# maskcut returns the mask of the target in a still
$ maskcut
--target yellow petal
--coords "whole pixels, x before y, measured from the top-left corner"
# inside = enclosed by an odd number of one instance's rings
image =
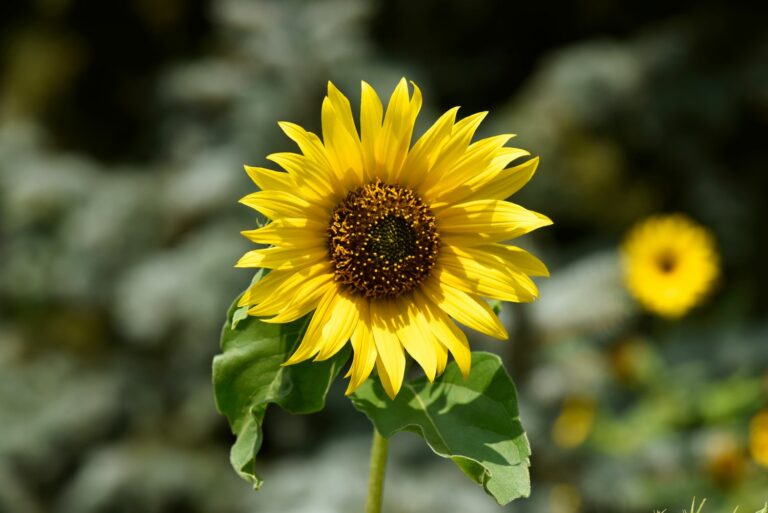
[[[479,199],[506,199],[507,196],[501,197],[479,195],[477,191],[484,190],[501,177],[506,177],[507,172],[504,168],[512,161],[524,156],[528,156],[530,152],[517,148],[502,147],[495,150],[476,163],[476,167],[472,166],[461,170],[462,175],[458,174],[449,180],[439,182],[430,193],[432,202],[431,207],[434,212],[451,205]],[[499,186],[512,188],[513,186],[503,183]],[[495,190],[487,189],[489,193]]]
[[[360,115],[361,123],[361,144],[363,152],[365,169],[365,180],[369,181],[377,176],[376,147],[382,129],[383,109],[382,104],[375,90],[365,82],[361,82],[361,111]]]
[[[243,294],[238,303],[238,307],[257,304],[263,301],[277,292],[282,290],[282,287],[287,287],[290,291],[299,283],[318,275],[323,274],[330,273],[330,269],[328,263],[322,261],[302,268],[279,271],[272,271],[257,282],[251,285]],[[278,296],[282,297],[282,291]]]
[[[319,285],[314,285],[312,289],[305,287],[301,289],[308,292],[294,301],[288,306],[281,310],[277,314],[269,318],[261,318],[262,322],[278,324],[292,322],[305,316],[317,308],[319,301],[328,289],[335,288],[335,284],[330,279]]]
[[[539,259],[525,250],[515,246],[500,244],[492,244],[463,249],[465,251],[475,252],[483,255],[487,258],[495,258],[501,263],[530,276],[549,276],[549,272],[545,264]]]
[[[271,170],[265,168],[249,166],[245,165],[244,168],[251,179],[261,190],[277,190],[289,192],[295,190],[295,184],[289,173]]]
[[[316,134],[307,131],[298,125],[287,122],[279,122],[278,124],[285,134],[297,144],[305,157],[314,164],[314,167],[333,189],[335,191],[339,191],[340,187],[339,177],[327,157],[324,145],[320,139]]]
[[[251,285],[242,295],[238,302],[238,307],[255,304],[263,300],[271,295],[288,279],[297,271],[291,270],[289,271],[272,271],[257,282]]]
[[[427,191],[443,178],[445,174],[455,165],[457,161],[466,151],[476,130],[488,112],[481,112],[462,119],[454,125],[450,137],[440,150],[440,154],[433,165],[428,172],[419,188],[419,192],[424,196]]]
[[[259,267],[263,268],[281,270],[298,268],[321,260],[327,258],[327,254],[328,250],[322,246],[308,248],[287,248],[273,247],[249,251],[236,263],[236,267],[255,268]]]
[[[327,95],[337,115],[338,119],[345,131],[356,139],[358,139],[358,146],[359,144],[359,138],[352,111],[351,104],[344,94],[329,81],[328,84],[328,93]]]
[[[266,158],[274,162],[287,171],[296,184],[296,195],[324,207],[333,206],[338,191],[334,188],[335,181],[328,180],[328,169],[322,169],[315,163],[302,155],[288,152],[270,154]]]
[[[385,391],[390,398],[394,400],[396,396],[399,391],[399,387],[395,387],[393,381],[388,372],[388,370],[384,364],[380,356],[377,355],[376,362],[376,367],[379,378],[382,385]]]
[[[282,283],[280,287],[275,290],[273,294],[249,310],[249,315],[262,316],[277,316],[281,318],[286,317],[288,312],[299,311],[307,312],[314,308],[319,300],[322,290],[333,281],[333,274],[327,271],[327,267],[323,271],[311,273],[314,269],[306,268],[301,270]],[[263,320],[266,322],[281,322],[276,318]]]
[[[440,180],[435,182],[424,194],[434,201],[440,201],[443,194],[472,182],[488,168],[497,157],[499,151],[513,135],[506,134],[483,139],[471,144],[464,153],[449,167],[443,171]]]
[[[296,247],[319,246],[324,245],[327,238],[326,231],[328,224],[309,220],[305,218],[281,218],[258,229],[241,231],[241,234],[254,243],[275,245],[285,247]]]
[[[396,316],[397,310],[395,304],[392,300],[384,299],[369,304],[372,324],[372,332],[378,355],[377,365],[377,369],[383,367],[388,383],[384,386],[392,399],[398,393],[403,381],[405,366],[405,357],[402,346],[397,335],[396,324]],[[383,384],[385,378],[381,377]],[[382,364],[378,364],[379,359]]]
[[[400,171],[409,149],[415,121],[422,104],[420,89],[414,85],[413,99],[409,99],[408,85],[406,80],[402,78],[393,92],[388,104],[379,141],[377,143],[377,162],[380,166],[379,170],[383,174],[382,178],[389,183],[397,183]]]
[[[332,288],[326,291],[321,298],[312,316],[308,326],[297,349],[292,355],[283,365],[289,365],[301,362],[310,358],[319,352],[323,341],[320,336],[322,327],[328,320],[332,313],[331,307],[333,299],[337,291]]]
[[[467,337],[444,312],[436,305],[429,300],[418,291],[414,296],[421,306],[421,310],[425,313],[424,319],[427,324],[426,329],[430,330],[434,335],[436,339],[440,341],[451,354],[464,377],[468,376],[471,368],[471,353]],[[442,368],[438,367],[438,373],[442,373],[445,367],[445,361],[438,360],[438,364],[442,364]]]
[[[425,176],[440,154],[440,150],[450,136],[458,109],[456,106],[443,114],[417,141],[409,152],[403,165],[400,176],[400,183],[406,186],[413,187],[420,185]]]
[[[536,299],[538,295],[538,289],[529,277],[513,268],[501,265],[497,259],[487,257],[480,252],[467,248],[443,247],[438,260],[438,267],[433,272],[437,279],[451,286],[468,293],[480,295],[489,298],[517,302],[530,302]]]
[[[289,192],[272,190],[266,190],[252,193],[244,197],[239,202],[255,210],[272,219],[278,219],[282,217],[297,218],[306,218],[321,219],[328,216],[327,211]]]
[[[322,142],[316,134],[304,130],[301,126],[288,122],[279,122],[278,124],[285,134],[298,145],[302,153],[320,167],[321,169],[330,170],[330,166]]]
[[[347,296],[335,286],[328,289],[321,299],[298,348],[284,365],[294,364],[310,358],[319,352],[326,356],[333,351],[338,351],[350,337],[357,323],[357,309]]]
[[[503,200],[508,198],[517,192],[530,181],[536,170],[539,162],[539,157],[535,157],[520,165],[510,168],[504,170],[491,180],[479,187],[470,195],[462,199],[464,201],[469,201],[481,199],[492,199]]]
[[[351,378],[345,394],[348,395],[357,390],[360,386],[369,376],[377,359],[377,354],[370,324],[370,316],[367,302],[362,302],[357,326],[351,337],[351,342],[354,353],[353,360],[347,376]]]
[[[526,209],[513,203],[499,200],[476,200],[445,208],[436,214],[442,242],[447,245],[470,246],[512,239],[530,232],[541,227],[552,224],[551,220],[543,215]]]
[[[338,176],[347,178],[359,183],[362,179],[363,165],[359,138],[352,117],[348,101],[329,82],[329,94],[323,101],[321,114],[323,135],[323,139],[328,158],[334,167]]]
[[[422,291],[427,298],[438,306],[447,314],[466,326],[495,338],[503,340],[508,338],[507,332],[496,315],[485,301],[472,294],[469,294],[438,280],[435,276],[431,276],[422,284]]]
[[[432,341],[434,348],[436,356],[436,376],[442,375],[446,367],[447,363],[447,351],[446,346],[439,341],[436,337],[432,337]],[[464,373],[462,369],[462,373],[467,377],[468,373]]]
[[[447,352],[446,348],[438,339],[438,335],[432,330],[424,302],[429,301],[422,295],[413,294],[412,303],[413,312],[410,316],[412,323],[417,329],[423,343],[431,345],[431,351],[433,351],[435,358],[435,376],[439,376],[444,370],[447,363]],[[426,375],[429,379],[429,374]]]
[[[362,304],[366,302],[366,299],[350,295],[344,292],[339,291],[334,299],[332,320],[323,328],[324,332],[324,337],[328,341],[320,351],[316,358],[317,361],[322,361],[332,357],[345,345],[352,335],[359,321],[359,316]],[[341,334],[337,336],[337,332]]]
[[[402,345],[415,361],[421,366],[429,380],[433,381],[437,368],[437,357],[434,344],[430,337],[425,337],[420,328],[416,317],[423,314],[418,308],[413,300],[412,296],[408,297],[401,297],[396,302],[399,313],[397,325],[397,333]]]

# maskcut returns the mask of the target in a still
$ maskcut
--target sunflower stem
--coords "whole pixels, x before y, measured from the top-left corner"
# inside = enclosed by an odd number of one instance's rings
[[[388,453],[388,440],[384,438],[374,427],[371,451],[370,468],[368,491],[365,513],[380,513],[381,509],[383,492],[384,479]]]

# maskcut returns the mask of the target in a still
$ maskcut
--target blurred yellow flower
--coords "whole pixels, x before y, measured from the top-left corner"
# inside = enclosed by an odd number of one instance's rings
[[[759,464],[768,468],[768,410],[763,410],[754,416],[750,423],[749,434],[749,447],[752,458]]]
[[[394,398],[403,383],[407,353],[421,366],[430,381],[444,370],[449,352],[465,375],[469,372],[471,356],[467,338],[454,321],[501,340],[508,337],[506,330],[484,298],[518,302],[534,301],[539,292],[530,277],[549,274],[542,262],[522,249],[501,243],[552,223],[547,217],[505,200],[528,182],[537,167],[538,157],[508,168],[510,162],[529,155],[528,151],[504,146],[513,135],[499,135],[471,142],[485,112],[456,120],[456,107],[443,115],[411,146],[414,125],[422,103],[420,90],[414,85],[412,95],[404,78],[392,93],[386,111],[375,90],[363,82],[359,133],[347,98],[330,83],[321,110],[322,138],[288,122],[279,125],[302,153],[277,153],[266,157],[282,167],[286,172],[246,166],[246,171],[260,189],[240,200],[272,220],[264,227],[243,232],[252,242],[272,246],[247,252],[236,266],[272,269],[269,274],[246,291],[239,302],[252,315],[266,317],[265,322],[288,323],[314,311],[300,344],[286,364],[330,358],[351,341],[353,353],[348,394],[360,386],[375,367],[387,395]]]
[[[595,403],[591,398],[578,396],[573,396],[565,400],[561,411],[552,428],[552,437],[554,442],[559,446],[566,449],[574,448],[582,444],[586,439],[592,430],[595,413]]]
[[[626,283],[631,293],[644,308],[659,315],[670,318],[680,317],[699,302],[711,288],[719,273],[719,260],[712,235],[707,230],[680,214],[652,217],[638,224],[631,230],[622,247],[622,252]]]

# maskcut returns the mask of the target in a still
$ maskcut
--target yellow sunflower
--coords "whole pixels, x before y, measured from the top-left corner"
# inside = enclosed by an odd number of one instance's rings
[[[719,273],[718,257],[713,238],[708,231],[681,214],[651,217],[640,223],[631,230],[622,248],[626,283],[631,293],[648,310],[665,317],[672,318],[680,317],[699,302],[711,288]]]
[[[749,432],[749,442],[750,452],[754,460],[759,464],[768,468],[768,409],[760,412],[754,416],[750,423]]]
[[[411,146],[414,124],[422,103],[421,93],[414,83],[412,95],[404,78],[393,91],[385,111],[374,88],[362,82],[359,134],[348,99],[331,82],[321,108],[322,138],[294,124],[281,121],[280,127],[298,146],[301,153],[275,153],[266,158],[282,167],[285,172],[246,166],[246,171],[260,189],[240,201],[272,220],[264,227],[242,232],[250,241],[271,246],[247,252],[236,265],[272,270],[244,293],[239,304],[266,322],[287,323],[314,311],[301,342],[285,365],[310,359],[328,360],[350,341],[353,351],[347,393],[353,392],[367,379],[375,365],[386,394],[394,398],[403,382],[407,352],[422,368],[431,381],[444,370],[449,352],[465,375],[469,372],[471,358],[467,338],[454,321],[496,338],[507,339],[507,332],[484,298],[521,302],[533,301],[539,292],[529,276],[546,276],[549,272],[540,260],[520,248],[500,243],[552,223],[547,217],[504,200],[526,184],[538,165],[537,157],[507,169],[511,161],[529,155],[528,151],[504,146],[513,135],[500,135],[472,142],[473,134],[487,113],[475,114],[456,121],[457,107],[446,112]]]

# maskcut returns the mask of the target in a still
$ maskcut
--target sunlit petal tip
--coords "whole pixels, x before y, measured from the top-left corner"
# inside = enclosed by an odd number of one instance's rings
[[[280,366],[285,367],[297,364],[307,360],[312,357],[298,357],[298,359],[295,355],[290,357],[287,361],[283,362]]]
[[[376,90],[367,82],[363,80],[362,82],[361,80],[361,91],[365,94],[369,94],[376,98],[380,98]]]
[[[534,216],[539,219],[542,223],[538,226],[540,227],[549,226],[554,224],[552,220],[552,219],[545,215],[537,212],[533,212]]]
[[[237,268],[250,268],[259,267],[258,265],[254,265],[250,263],[246,256],[242,256],[235,264],[234,267]]]

